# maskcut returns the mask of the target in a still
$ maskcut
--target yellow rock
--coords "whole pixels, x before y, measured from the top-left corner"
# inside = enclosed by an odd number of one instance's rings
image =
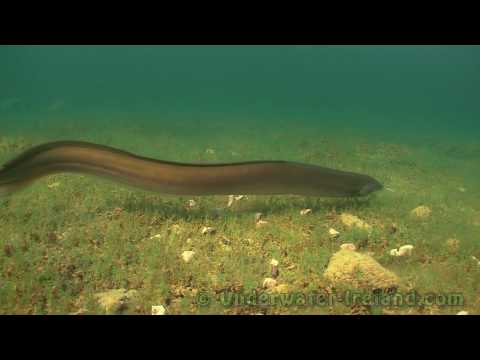
[[[425,206],[419,206],[411,211],[411,214],[419,218],[425,218],[429,217],[431,213],[431,209],[429,207]]]
[[[371,230],[371,226],[360,219],[358,217],[351,214],[346,213],[342,213],[340,216],[342,223],[348,227],[355,227],[369,231]]]
[[[343,249],[334,254],[331,259],[327,268],[324,273],[324,277],[334,285],[344,285],[359,289],[367,289],[371,290],[378,289],[387,289],[399,287],[400,279],[392,272],[384,268],[374,259],[368,255],[349,250]]]

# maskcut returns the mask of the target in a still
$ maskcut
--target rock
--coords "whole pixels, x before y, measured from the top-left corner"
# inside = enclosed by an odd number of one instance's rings
[[[268,222],[263,220],[260,220],[256,222],[256,227],[258,228],[263,226],[267,224],[268,224]]]
[[[393,256],[398,257],[409,256],[411,255],[414,248],[413,245],[406,245],[402,246],[398,249],[393,249],[390,251],[390,255]]]
[[[329,231],[328,231],[331,238],[335,238],[339,237],[340,233],[336,230],[332,228],[330,228]]]
[[[233,204],[233,203],[241,200],[245,198],[248,198],[244,195],[229,195],[228,200],[228,202],[227,207],[231,207]]]
[[[351,214],[346,213],[342,213],[340,216],[342,223],[348,227],[357,227],[357,228],[369,231],[371,230],[371,226],[357,217]]]
[[[125,309],[132,300],[137,297],[138,293],[136,290],[131,290],[127,291],[122,288],[120,289],[116,289],[100,293],[95,295],[100,306],[104,309],[107,314],[114,314],[119,312]]]
[[[205,235],[210,234],[214,234],[216,231],[216,229],[212,227],[210,227],[204,226],[201,231],[202,234]]]
[[[187,209],[194,209],[192,208],[196,207],[197,204],[195,200],[191,199],[187,201],[186,205]]]
[[[263,217],[263,213],[259,212],[260,213],[256,213],[255,216],[255,222],[258,223]]]
[[[431,210],[429,207],[425,206],[419,206],[411,211],[411,215],[415,216],[418,218],[423,218],[421,219],[428,218],[431,214]]]
[[[270,263],[271,266],[277,266],[279,265],[279,261],[275,259],[272,259]]]
[[[305,216],[303,215],[307,215],[311,213],[312,213],[312,209],[304,209],[300,211],[300,215]]]
[[[154,315],[164,315],[166,314],[166,310],[164,306],[163,305],[160,305],[156,306],[152,306],[151,309],[151,314]]]
[[[60,186],[60,182],[53,182],[55,183],[48,184],[47,187],[51,189],[52,189],[56,188]]]
[[[157,234],[152,236],[149,238],[153,240],[154,239],[161,239],[162,235],[161,237],[161,234]]]
[[[468,311],[461,311],[456,314],[457,315],[469,315]]]
[[[270,289],[276,286],[277,285],[277,281],[275,279],[271,278],[265,278],[262,284],[262,287],[265,289]]]
[[[328,266],[324,273],[324,277],[334,285],[343,285],[350,286],[357,289],[368,289],[372,290],[379,289],[387,289],[398,288],[400,284],[400,279],[392,272],[386,269],[370,256],[349,250],[342,249],[335,253],[331,258]]]
[[[356,251],[356,246],[352,243],[345,243],[341,245],[340,244],[340,249],[343,250]]]
[[[183,260],[183,261],[187,263],[191,261],[195,254],[195,252],[193,251],[184,251],[181,256]]]

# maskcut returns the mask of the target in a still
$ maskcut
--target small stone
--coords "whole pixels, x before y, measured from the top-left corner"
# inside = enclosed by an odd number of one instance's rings
[[[52,183],[46,186],[49,188],[52,189],[56,188],[60,186],[60,182],[55,182],[53,183]]]
[[[210,227],[204,226],[201,231],[202,235],[213,234],[216,232],[216,229],[212,227]]]
[[[356,216],[346,213],[342,213],[340,216],[342,223],[348,227],[357,227],[357,228],[369,231],[371,230],[371,226]]]
[[[181,256],[184,262],[187,263],[191,261],[195,254],[195,252],[193,251],[184,251]]]
[[[459,187],[458,190],[459,191],[463,193],[466,192],[466,189],[462,187]]]
[[[195,200],[191,199],[187,201],[186,207],[189,209],[194,209],[192,208],[196,207],[197,204]]]
[[[304,216],[305,215],[312,213],[312,209],[304,209],[300,211],[300,215]]]
[[[345,243],[341,245],[340,244],[340,249],[343,250],[356,251],[356,246],[352,243]]]
[[[270,263],[271,266],[277,266],[279,265],[279,261],[275,259],[272,259]]]
[[[256,222],[256,227],[258,227],[256,228],[261,227],[265,225],[269,223],[268,222],[263,220],[260,220]]]
[[[403,245],[405,246],[401,246],[397,251],[397,249],[393,249],[390,251],[390,255],[393,256],[400,257],[405,256],[409,256],[411,255],[414,248],[414,246],[412,245]]]
[[[430,216],[431,214],[431,210],[429,207],[425,206],[419,206],[411,211],[411,214],[419,218],[426,218]]]
[[[166,310],[164,306],[163,305],[160,305],[156,306],[152,306],[151,309],[151,314],[154,315],[164,315],[166,314]]]
[[[265,278],[263,282],[262,287],[265,289],[270,289],[276,286],[277,285],[277,281],[275,279],[271,278]]]
[[[339,237],[340,233],[336,230],[332,228],[330,228],[328,232],[329,232],[329,234],[332,238],[336,238]]]
[[[263,217],[263,213],[259,212],[260,213],[256,213],[255,216],[255,222],[258,223]]]
[[[161,237],[161,234],[157,234],[152,236],[151,235],[150,239],[161,239],[162,235]]]
[[[215,154],[215,150],[210,148],[209,148],[205,150],[206,154],[210,154],[211,155]]]
[[[456,314],[457,315],[469,315],[469,312],[467,311],[461,311]]]

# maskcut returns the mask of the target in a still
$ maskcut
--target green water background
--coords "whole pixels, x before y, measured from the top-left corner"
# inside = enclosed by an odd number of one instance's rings
[[[94,132],[96,128],[115,132],[132,125],[148,134],[157,134],[173,126],[195,136],[207,136],[217,130],[259,127],[268,131],[282,124],[308,130],[312,127],[329,134],[363,134],[383,141],[410,142],[476,142],[480,133],[480,46],[173,46],[0,46],[0,118],[2,135],[50,133],[55,137],[77,139],[84,128]]]

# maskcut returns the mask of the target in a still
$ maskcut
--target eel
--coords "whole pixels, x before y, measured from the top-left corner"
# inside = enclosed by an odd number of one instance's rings
[[[9,195],[27,186],[36,180],[55,173],[77,173],[102,177],[124,185],[164,194],[181,195],[225,195],[234,194],[257,195],[276,195],[287,194],[307,196],[346,197],[364,196],[381,189],[383,184],[367,175],[337,170],[310,164],[286,161],[254,161],[230,163],[199,164],[172,162],[139,156],[119,149],[92,143],[76,141],[59,141],[39,145],[30,148],[0,167],[0,194]]]

